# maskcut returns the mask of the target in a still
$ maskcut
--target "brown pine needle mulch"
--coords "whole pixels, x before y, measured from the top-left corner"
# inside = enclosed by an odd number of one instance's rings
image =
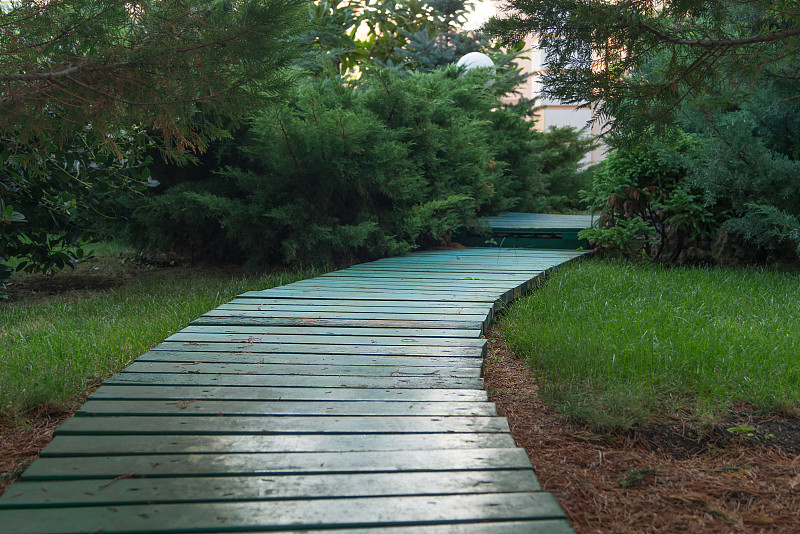
[[[776,440],[767,445],[746,441],[729,433],[713,440],[714,434],[694,450],[686,449],[686,443],[699,443],[686,437],[687,430],[678,424],[631,432],[610,440],[568,425],[539,400],[535,379],[526,364],[509,351],[495,330],[491,332],[485,374],[486,387],[500,414],[507,417],[517,445],[527,450],[542,486],[558,499],[573,527],[579,534],[598,533],[788,533],[800,533],[800,423],[792,419],[774,423]]]
[[[46,410],[40,410],[39,412],[30,416],[25,426],[21,428],[17,427],[10,421],[0,421],[0,496],[13,481],[17,479],[27,466],[38,457],[39,453],[51,440],[55,429],[70,416],[73,412],[53,412]]]

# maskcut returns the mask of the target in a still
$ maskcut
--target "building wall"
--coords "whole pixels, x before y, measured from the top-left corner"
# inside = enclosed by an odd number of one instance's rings
[[[584,108],[579,109],[577,105],[570,105],[546,98],[540,96],[538,103],[542,108],[536,118],[536,128],[543,131],[552,126],[571,126],[581,129],[585,128],[588,135],[598,135],[602,129],[602,124],[596,122],[592,123],[592,113],[590,109]],[[544,54],[537,46],[537,39],[533,37],[528,37],[525,48],[529,51],[525,54],[526,58],[519,62],[524,72],[532,74],[527,83],[519,87],[519,91],[524,97],[533,98],[541,95],[541,86],[540,75],[543,71]],[[588,154],[584,161],[586,163],[596,163],[604,159],[606,149],[603,145]]]

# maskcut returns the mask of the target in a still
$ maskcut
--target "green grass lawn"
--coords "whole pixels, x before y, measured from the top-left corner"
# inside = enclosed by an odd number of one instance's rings
[[[504,337],[514,351],[523,356],[537,372],[543,397],[571,418],[605,429],[623,428],[655,418],[678,416],[711,423],[732,408],[797,413],[800,402],[800,273],[759,269],[677,268],[612,261],[580,261],[561,267],[535,292],[512,306],[501,324]]]
[[[227,274],[224,270],[163,269],[136,275],[130,281],[111,289],[64,293],[28,301],[0,302],[0,412],[7,423],[22,420],[27,412],[43,406],[67,410],[89,386],[116,372],[166,337],[186,326],[191,320],[245,291],[273,287],[318,274],[312,271],[257,275]],[[85,271],[121,269],[120,250],[105,246],[99,258],[79,267]]]

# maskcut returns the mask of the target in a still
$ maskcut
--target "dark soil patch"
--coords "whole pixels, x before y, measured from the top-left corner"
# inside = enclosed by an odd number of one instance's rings
[[[127,266],[117,271],[104,268],[92,267],[92,263],[80,264],[74,269],[66,269],[49,275],[39,274],[24,276],[17,276],[6,282],[8,299],[0,300],[0,306],[23,302],[38,301],[58,296],[65,296],[76,299],[90,297],[101,292],[131,284],[137,280],[164,272],[177,273],[201,273],[235,275],[244,275],[249,272],[242,266],[234,264],[197,264],[188,266],[177,260],[137,257],[128,261]],[[272,267],[263,272],[280,271],[283,267]]]
[[[62,271],[49,276],[43,275],[16,277],[7,283],[7,291],[10,298],[8,302],[14,302],[38,300],[70,292],[88,292],[103,291],[124,285],[134,279],[135,275],[129,272],[110,273],[106,272],[78,272]]]
[[[800,420],[783,418],[778,416],[756,414],[744,416],[739,414],[711,427],[688,426],[680,422],[658,422],[626,432],[626,436],[647,450],[665,452],[678,459],[687,459],[699,454],[712,453],[717,450],[737,445],[756,446],[775,450],[792,455],[800,455]]]
[[[728,533],[733,532],[794,534],[800,531],[800,421],[776,416],[740,414],[710,430],[693,429],[682,422],[661,422],[620,435],[603,436],[569,425],[551,409],[539,400],[535,379],[526,365],[509,351],[496,332],[491,332],[485,374],[486,386],[501,415],[507,417],[517,444],[527,450],[542,485],[558,499],[577,533],[650,533],[681,532]],[[752,426],[753,432],[743,428],[734,432],[727,429]]]

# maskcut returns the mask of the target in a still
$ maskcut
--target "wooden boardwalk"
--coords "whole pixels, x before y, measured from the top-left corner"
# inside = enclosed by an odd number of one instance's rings
[[[486,340],[481,337],[494,312],[529,288],[541,272],[578,256],[577,252],[558,250],[512,250],[495,248],[430,251],[363,264],[278,288],[247,293],[206,314],[141,357],[94,392],[76,415],[64,423],[40,456],[0,499],[0,531],[5,533],[330,532],[405,534],[572,533],[554,497],[542,491],[524,450],[515,447],[506,422],[488,401],[481,377]]]

